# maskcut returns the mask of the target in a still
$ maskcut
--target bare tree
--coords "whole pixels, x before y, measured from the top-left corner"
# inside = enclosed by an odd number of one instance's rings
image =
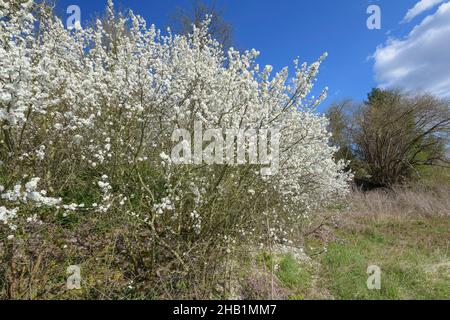
[[[359,167],[363,168],[371,182],[382,185],[391,185],[403,182],[418,175],[420,166],[445,166],[449,164],[448,153],[446,149],[449,143],[450,115],[449,103],[428,95],[408,96],[399,91],[374,89],[369,95],[368,101],[349,113],[345,114],[348,110],[348,104],[340,109],[335,106],[331,110],[329,118],[336,132],[347,132],[347,138],[342,140],[342,134],[336,138],[341,137],[336,145],[341,147],[341,152],[350,152],[354,162],[352,168]],[[344,122],[339,123],[338,119],[348,119]]]
[[[338,147],[338,150],[335,155],[336,160],[342,160],[340,159],[351,161],[355,160],[354,154],[351,148],[352,142],[352,134],[351,134],[353,125],[352,120],[352,111],[358,107],[351,99],[346,99],[342,101],[334,103],[328,108],[326,115],[329,120],[328,130],[332,133],[331,142],[334,146]]]
[[[224,10],[218,7],[216,1],[214,1],[209,5],[200,0],[192,0],[190,9],[186,9],[178,7],[172,17],[174,30],[176,33],[183,34],[187,34],[192,32],[192,26],[199,26],[205,20],[206,16],[210,16],[211,18],[209,29],[211,36],[220,43],[225,51],[233,44],[233,29],[230,23],[229,23],[223,19]]]

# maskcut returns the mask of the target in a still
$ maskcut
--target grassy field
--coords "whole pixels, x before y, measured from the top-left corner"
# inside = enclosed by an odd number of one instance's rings
[[[265,280],[269,282],[271,277],[275,278],[275,288],[266,289],[268,297],[284,299],[445,299],[450,299],[450,218],[446,198],[441,198],[442,194],[434,195],[404,191],[393,197],[382,193],[354,194],[351,206],[322,223],[304,241],[305,259],[297,259],[291,254],[264,254],[265,268],[271,269]],[[381,268],[381,290],[368,290],[367,285],[367,269],[371,264]]]
[[[318,275],[320,279],[319,285],[326,289],[334,299],[450,299],[450,226],[448,217],[427,217],[411,219],[383,217],[375,221],[370,218],[359,217],[335,230],[335,236],[339,239],[328,244],[327,252],[317,258],[322,267]],[[379,266],[381,270],[381,290],[368,290],[366,284],[367,277],[366,270],[369,265]]]

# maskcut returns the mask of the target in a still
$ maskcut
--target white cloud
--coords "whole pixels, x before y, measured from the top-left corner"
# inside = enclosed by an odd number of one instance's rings
[[[411,91],[425,91],[443,98],[450,98],[450,1],[441,5],[435,13],[425,18],[419,25],[415,26],[408,36],[402,39],[391,38],[385,45],[379,46],[373,56],[375,62],[374,67],[375,77],[381,87],[396,87],[405,89]]]
[[[409,9],[406,15],[403,20],[403,22],[409,22],[414,18],[424,12],[443,2],[445,0],[420,0],[413,8]]]

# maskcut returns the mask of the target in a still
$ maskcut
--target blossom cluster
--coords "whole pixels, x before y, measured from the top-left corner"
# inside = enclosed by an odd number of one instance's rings
[[[248,50],[242,53],[232,48],[225,53],[219,43],[210,37],[208,32],[209,18],[189,35],[175,35],[169,30],[165,35],[132,11],[127,17],[116,13],[112,1],[108,3],[106,18],[85,29],[67,30],[59,19],[30,0],[0,1],[0,29],[0,122],[1,126],[0,177],[5,185],[13,187],[1,189],[0,221],[13,221],[23,209],[21,204],[30,203],[72,211],[82,208],[101,213],[114,211],[138,217],[161,237],[169,239],[193,231],[192,239],[217,231],[217,226],[227,226],[228,238],[251,234],[251,224],[264,224],[268,217],[263,214],[269,206],[271,223],[279,225],[270,229],[270,238],[285,239],[287,235],[284,225],[291,226],[315,210],[341,198],[348,190],[349,174],[344,172],[345,163],[334,161],[325,118],[314,110],[326,98],[326,88],[316,99],[309,96],[325,55],[311,65],[295,62],[293,73],[286,68],[273,75],[271,66],[260,67],[257,62],[258,50]],[[258,165],[173,166],[169,156],[174,144],[170,134],[179,127],[194,133],[195,122],[201,122],[204,128],[249,129],[276,129],[280,134],[280,160],[276,175],[262,176]],[[84,186],[94,200],[89,205],[79,204],[73,199],[60,199],[60,195],[78,187],[86,180]],[[55,199],[36,189],[38,181],[55,193]],[[15,177],[25,175],[34,177],[23,186],[14,182]]]

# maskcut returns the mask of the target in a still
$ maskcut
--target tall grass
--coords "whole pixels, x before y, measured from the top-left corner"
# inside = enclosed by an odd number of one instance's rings
[[[450,188],[446,187],[433,188],[409,187],[398,187],[391,190],[387,190],[383,189],[366,192],[355,190],[349,196],[349,205],[346,211],[356,215],[365,215],[378,216],[393,215],[400,216],[423,215],[429,216],[434,215],[441,215],[450,216]]]

